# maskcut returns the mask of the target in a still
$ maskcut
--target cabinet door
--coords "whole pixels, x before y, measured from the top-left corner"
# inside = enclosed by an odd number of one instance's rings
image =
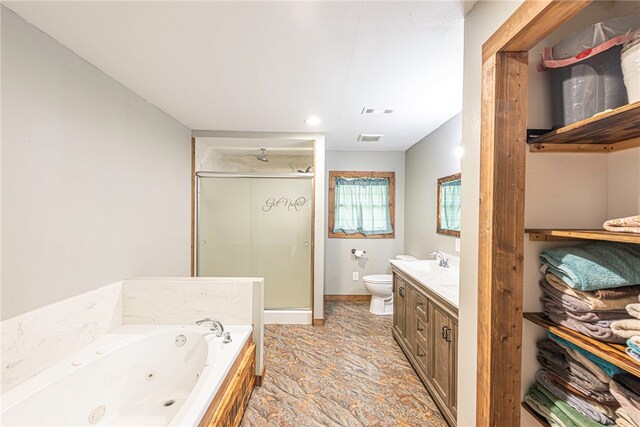
[[[405,282],[398,276],[394,273],[393,278],[393,294],[394,300],[393,323],[393,327],[396,333],[400,338],[404,338],[406,327],[406,320],[405,318],[406,306],[405,302],[406,288]]]
[[[453,417],[457,419],[457,349],[458,325],[457,320],[451,319],[450,346],[451,350],[450,373],[451,382],[449,406],[452,413]]]
[[[414,307],[415,307],[416,291],[412,285],[404,281],[405,285],[405,327],[406,325],[404,340],[406,346],[411,354],[415,354],[416,336],[416,319]]]
[[[450,343],[447,341],[445,333],[450,326],[449,314],[436,304],[431,304],[431,308],[432,338],[432,361],[430,378],[435,391],[440,397],[444,404],[448,404],[450,395],[451,380],[450,363],[451,358]]]

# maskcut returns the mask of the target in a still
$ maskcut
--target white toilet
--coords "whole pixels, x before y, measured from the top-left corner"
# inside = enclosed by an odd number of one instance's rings
[[[366,289],[372,295],[370,307],[370,312],[377,315],[389,315],[393,314],[392,275],[386,274],[377,274],[375,275],[368,275],[363,277],[363,281]],[[398,255],[395,259],[407,261],[417,259],[409,255]]]

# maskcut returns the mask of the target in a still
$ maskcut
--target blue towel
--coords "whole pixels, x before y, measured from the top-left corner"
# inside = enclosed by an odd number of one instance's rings
[[[621,369],[607,361],[587,351],[564,339],[548,331],[548,337],[552,340],[558,343],[566,346],[572,349],[577,351],[593,362],[597,364],[607,375],[611,377],[616,374],[621,374],[625,372]]]
[[[628,347],[625,349],[627,354],[636,360],[640,362],[640,346],[630,338],[626,342]]]
[[[640,245],[627,244],[614,242],[596,242],[575,246],[545,249],[540,255],[541,262],[547,266],[546,272],[553,274],[558,277],[570,287],[583,291],[591,291],[640,284]]]

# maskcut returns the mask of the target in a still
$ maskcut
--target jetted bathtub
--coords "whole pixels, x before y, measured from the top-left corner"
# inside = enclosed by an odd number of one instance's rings
[[[205,326],[158,326],[126,325],[115,330],[74,354],[0,395],[2,408],[0,424],[4,426],[22,425],[61,426],[91,425],[108,426],[197,426],[212,400],[252,332],[252,326],[230,326],[225,329],[231,333],[232,342],[224,344],[222,337],[217,337]]]

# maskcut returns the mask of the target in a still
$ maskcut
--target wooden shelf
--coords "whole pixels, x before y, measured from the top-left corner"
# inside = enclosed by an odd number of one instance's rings
[[[625,353],[625,346],[618,344],[611,344],[602,342],[586,336],[563,326],[553,323],[547,316],[542,313],[523,313],[524,318],[566,340],[595,355],[632,374],[640,377],[640,362],[636,361]]]
[[[524,409],[543,426],[548,427],[550,427],[550,425],[544,417],[543,417],[532,409],[527,403],[523,402],[521,404],[523,408]]]
[[[561,229],[525,229],[525,233],[529,233],[529,241],[542,241],[565,240],[591,240],[608,241],[640,244],[640,234],[612,232],[600,229],[600,230]]]
[[[595,116],[552,131],[529,141],[531,152],[573,152],[606,153],[640,146],[640,101],[639,101]]]

